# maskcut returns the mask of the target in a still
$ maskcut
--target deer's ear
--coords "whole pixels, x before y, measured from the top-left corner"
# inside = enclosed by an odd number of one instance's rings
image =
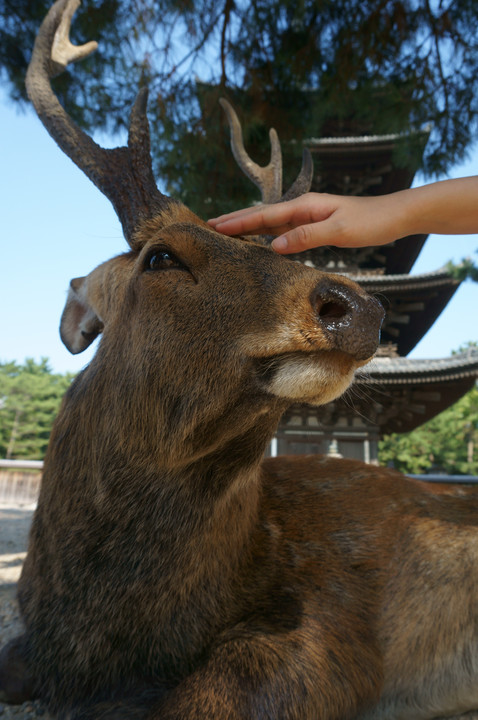
[[[67,299],[60,323],[60,336],[67,349],[73,354],[77,354],[85,350],[103,330],[103,323],[94,310],[88,300],[87,293],[87,277],[76,278],[71,281]]]

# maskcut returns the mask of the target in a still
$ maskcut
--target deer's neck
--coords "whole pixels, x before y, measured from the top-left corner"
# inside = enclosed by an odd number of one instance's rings
[[[96,393],[82,394],[80,382],[69,394],[53,432],[47,457],[44,490],[51,508],[55,503],[55,496],[71,498],[71,513],[76,515],[78,506],[88,508],[97,518],[96,529],[110,517],[114,519],[115,532],[126,532],[135,523],[139,534],[144,527],[141,543],[142,551],[159,547],[164,557],[184,557],[191,542],[202,548],[205,554],[224,548],[230,562],[241,554],[257,518],[260,491],[259,482],[261,460],[268,440],[276,424],[278,412],[245,416],[241,408],[234,407],[228,416],[217,419],[212,429],[203,429],[204,436],[216,438],[212,449],[189,459],[184,456],[174,463],[166,452],[166,462],[161,447],[168,443],[164,428],[155,427],[149,415],[146,428],[139,408],[132,415],[129,398],[120,392],[108,403],[99,384]],[[58,483],[68,483],[68,493],[56,493]],[[58,513],[64,517],[68,516],[68,507],[58,507]],[[230,432],[238,416],[240,420],[236,434]],[[225,427],[223,443],[216,428]]]
[[[61,568],[75,567],[76,582],[89,589],[91,607],[102,617],[106,597],[115,597],[115,631],[121,636],[131,615],[131,607],[135,607],[135,635],[139,655],[144,645],[156,647],[158,665],[177,655],[177,648],[187,648],[184,658],[177,658],[177,671],[183,673],[192,659],[203,652],[210,636],[243,614],[257,585],[264,581],[254,548],[261,547],[261,557],[267,555],[268,541],[260,523],[261,459],[275,419],[272,415],[244,418],[240,431],[201,456],[175,465],[164,463],[152,447],[151,433],[143,443],[141,416],[132,423],[130,414],[116,402],[114,412],[99,393],[93,406],[90,393],[84,398],[79,384],[67,398],[53,432],[45,466],[44,480],[32,537],[32,563],[35,568],[49,568],[55,559],[58,574],[47,582],[49,594],[55,582],[61,592],[73,592]],[[91,582],[92,568],[101,568],[101,587]],[[230,431],[232,418],[224,418],[225,425]]]
[[[194,638],[193,651],[200,652],[212,622],[219,630],[224,622],[243,611],[241,579],[250,576],[251,550],[259,528],[260,482],[260,462],[254,453],[240,463],[234,457],[241,449],[246,438],[241,439],[237,448],[231,442],[228,448],[178,469],[164,468],[141,456],[127,457],[117,448],[98,455],[75,448],[74,427],[63,438],[53,437],[47,461],[38,513],[45,515],[42,525],[49,525],[49,536],[39,541],[51,543],[52,553],[78,557],[75,564],[87,584],[89,569],[82,558],[101,558],[102,580],[105,586],[120,587],[122,597],[134,596],[139,616],[150,619],[163,629],[159,646],[167,653],[178,629]],[[199,608],[199,615],[204,618],[204,627],[191,617],[191,606]],[[59,492],[58,487],[66,482],[69,488]],[[152,583],[155,588],[153,597],[148,590]],[[148,625],[143,634],[154,632]],[[256,442],[251,430],[250,444]]]

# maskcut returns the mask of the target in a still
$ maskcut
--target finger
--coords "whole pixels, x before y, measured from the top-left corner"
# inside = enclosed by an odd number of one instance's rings
[[[228,219],[256,212],[264,208],[266,206],[263,204],[259,204],[259,203],[252,206],[244,207],[221,215],[216,218],[213,218],[214,222],[224,221]]]
[[[215,227],[219,224],[240,218],[247,215],[255,213],[263,209],[264,206],[260,205],[249,207],[241,209],[228,213],[222,215],[215,218],[211,218],[207,220],[208,224],[209,224]]]
[[[250,224],[254,223],[253,227],[261,225],[261,227],[268,228],[287,224],[287,220],[294,212],[296,201],[287,202],[269,205],[258,205],[238,210],[207,221],[215,227],[239,220],[244,220],[248,228]]]
[[[253,233],[265,232],[271,232],[275,225],[267,220],[262,210],[249,213],[239,214],[227,219],[217,222],[214,226],[217,231],[227,235],[245,235]],[[285,230],[289,229],[288,226],[282,228]]]
[[[219,218],[214,225],[215,229],[224,234],[233,235],[257,233],[263,232],[270,234],[274,234],[286,231],[297,224],[295,217],[297,213],[297,206],[293,201],[273,205],[259,206],[243,211],[239,211],[223,218]]]
[[[334,238],[331,234],[330,229],[330,224],[326,220],[316,223],[298,226],[274,239],[272,243],[272,248],[280,254],[298,253],[314,247],[330,245],[334,245]]]
[[[215,219],[208,220],[208,224],[220,233],[228,235],[242,235],[255,232],[255,228],[261,224],[259,220],[250,219],[246,220],[249,217],[249,213],[244,211],[239,211],[236,213]]]

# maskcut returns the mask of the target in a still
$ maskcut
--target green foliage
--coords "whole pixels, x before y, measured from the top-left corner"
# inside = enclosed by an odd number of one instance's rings
[[[478,342],[476,341],[468,341],[463,345],[459,346],[457,350],[452,350],[452,355],[456,355],[464,353],[471,350],[478,349]]]
[[[379,460],[382,465],[392,465],[397,469],[407,473],[418,474],[434,471],[449,474],[478,475],[478,389],[476,386],[455,404],[428,422],[411,432],[403,435],[393,434],[385,437],[379,444]]]
[[[85,127],[120,130],[127,122],[127,113],[139,85],[149,85],[155,170],[166,186],[204,216],[229,209],[232,195],[235,205],[257,200],[257,190],[240,180],[227,147],[227,130],[216,98],[222,94],[235,102],[245,123],[246,145],[255,160],[266,163],[268,151],[267,129],[275,125],[286,153],[287,185],[293,180],[300,164],[300,141],[311,136],[406,132],[432,122],[432,131],[423,160],[419,135],[411,133],[401,146],[399,162],[420,165],[429,176],[442,172],[463,158],[476,135],[478,103],[478,0],[448,0],[440,3],[427,0],[253,0],[225,0],[220,5],[214,0],[134,0],[85,0],[74,22],[74,40],[79,43],[91,39],[100,40],[99,52],[55,80],[56,91],[71,114]],[[25,99],[23,80],[35,32],[51,0],[0,0],[0,70],[17,102]]]
[[[478,282],[478,267],[471,257],[464,258],[458,265],[452,262],[447,263],[447,269],[451,274],[455,278],[461,282],[467,279],[470,279],[475,282]]]
[[[47,360],[43,358],[39,364],[28,358],[22,366],[14,362],[0,363],[0,457],[11,459],[43,459],[50,434],[53,421],[58,411],[62,397],[71,382],[72,375],[53,374],[49,368]]]

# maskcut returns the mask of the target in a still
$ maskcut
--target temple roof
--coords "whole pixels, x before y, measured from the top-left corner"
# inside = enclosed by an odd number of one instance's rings
[[[398,384],[403,382],[412,383],[421,383],[425,378],[427,382],[439,382],[471,377],[474,378],[478,377],[478,349],[471,348],[465,352],[457,354],[447,358],[431,359],[392,357],[376,357],[366,366],[356,374],[356,382],[363,384],[374,384],[377,380],[381,383],[388,384]]]
[[[370,293],[376,296],[385,308],[386,315],[382,328],[381,340],[383,344],[392,343],[396,344],[398,355],[405,356],[413,349],[426,333],[446,306],[460,285],[460,281],[453,277],[445,267],[433,272],[413,275],[405,274],[387,276],[375,275],[348,275]]]
[[[284,416],[287,425],[287,418],[293,415],[302,417],[304,432],[310,432],[314,426],[325,432],[353,435],[364,431],[374,436],[411,431],[449,407],[473,387],[478,377],[478,349],[471,349],[466,352],[442,359],[376,358],[356,374],[354,383],[344,395],[324,406],[292,405]]]
[[[304,428],[320,427],[328,433],[367,432],[372,437],[390,433],[411,431],[449,407],[473,387],[478,377],[478,350],[474,349],[448,358],[436,359],[418,359],[405,357],[425,334],[445,307],[460,284],[445,267],[433,272],[411,275],[410,271],[426,239],[426,234],[399,239],[390,245],[354,248],[320,247],[289,257],[324,270],[341,273],[354,280],[381,301],[386,311],[378,357],[357,373],[354,383],[344,396],[322,407],[293,406],[287,415],[302,417]],[[341,195],[381,195],[410,187],[415,171],[401,162],[400,147],[402,136],[390,135],[311,139],[304,142],[314,157],[315,173],[312,190]],[[428,138],[428,131],[414,134],[418,146],[424,147]]]
[[[312,187],[312,191],[346,195],[383,195],[410,187],[416,171],[411,165],[408,152],[400,152],[401,147],[412,138],[422,153],[431,130],[427,129],[406,136],[397,134],[356,136],[348,137],[309,138],[302,143],[311,151],[314,161],[315,172]],[[317,248],[303,254],[303,259],[309,259],[318,267],[324,268],[335,260],[338,270],[341,266],[351,268],[383,269],[386,274],[406,273],[410,271],[428,235],[414,235],[397,241],[387,246],[345,249],[335,248]]]
[[[383,345],[394,343],[397,355],[406,356],[416,346],[445,308],[459,286],[461,281],[452,276],[448,268],[444,267],[435,271],[411,275],[405,274],[390,275],[349,273],[340,268],[335,272],[340,272],[358,283],[369,293],[376,296],[387,313],[382,326],[381,341]],[[305,264],[312,265],[307,259]]]
[[[344,396],[322,407],[293,406],[287,414],[301,416],[304,428],[319,427],[328,432],[367,432],[372,436],[411,431],[449,407],[473,387],[478,377],[478,350],[474,349],[444,359],[418,359],[405,357],[426,333],[446,306],[460,284],[445,267],[430,273],[409,274],[427,236],[417,235],[398,240],[390,245],[354,248],[320,247],[289,257],[320,269],[345,274],[382,302],[386,312],[379,355],[357,374],[354,383]],[[402,164],[399,153],[402,136],[390,135],[311,139],[304,142],[314,157],[315,173],[312,190],[341,195],[380,195],[411,187],[415,170]],[[417,143],[423,149],[428,138],[428,131],[415,134]]]
[[[395,134],[379,135],[362,135],[347,137],[308,138],[302,142],[310,151],[314,159],[315,173],[312,188],[319,192],[331,192],[342,195],[381,195],[410,187],[416,170],[411,164],[409,152],[402,149],[412,140],[422,153],[429,138],[430,128],[404,135]]]
[[[353,387],[359,390],[360,399],[358,403],[361,413],[380,428],[381,435],[396,432],[409,432],[446,409],[458,400],[473,387],[478,377],[478,350],[471,349],[466,352],[442,359],[388,358],[378,357],[357,374]]]
[[[401,292],[405,290],[412,290],[419,289],[423,287],[440,287],[447,286],[451,281],[459,286],[460,282],[454,278],[447,267],[443,267],[431,272],[411,274],[406,273],[390,275],[346,273],[349,278],[359,283],[370,292],[396,291],[399,287]]]
[[[308,147],[315,148],[321,147],[334,148],[340,152],[347,151],[350,146],[372,146],[385,147],[393,149],[395,143],[404,136],[398,133],[389,133],[387,134],[353,135],[351,136],[336,136],[316,138],[307,138],[304,142]],[[346,147],[344,151],[344,144]]]
[[[345,271],[359,273],[361,269],[389,274],[403,274],[409,272],[418,256],[426,240],[429,235],[411,235],[386,245],[378,246],[368,246],[356,248],[342,248],[331,246],[314,248],[289,256],[291,259],[311,264],[319,269],[334,272]]]

